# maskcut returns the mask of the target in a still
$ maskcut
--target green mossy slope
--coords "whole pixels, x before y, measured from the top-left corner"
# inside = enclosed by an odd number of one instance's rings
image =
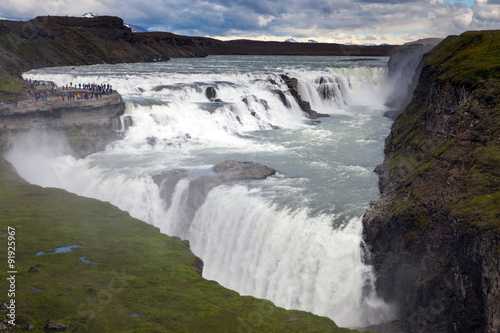
[[[386,152],[389,156],[389,166],[392,180],[396,180],[397,203],[391,206],[390,213],[394,216],[405,216],[410,212],[405,208],[408,201],[419,203],[410,207],[412,216],[418,217],[419,223],[415,222],[415,232],[421,232],[434,223],[452,219],[464,224],[466,230],[471,226],[490,229],[500,233],[500,106],[500,31],[466,32],[459,36],[448,37],[433,50],[424,67],[421,83],[415,92],[415,97],[395,123],[387,143]]]
[[[8,286],[6,280],[8,227],[15,228],[15,268],[17,272],[15,286],[16,324],[23,326],[32,325],[38,332],[48,321],[66,324],[69,331],[90,332],[335,332],[351,331],[337,327],[330,319],[299,311],[289,311],[274,306],[271,302],[243,296],[224,288],[215,282],[203,279],[199,274],[200,260],[191,253],[186,242],[162,234],[154,227],[131,217],[110,204],[74,195],[62,190],[30,185],[18,177],[10,164],[0,157],[0,233],[2,277],[0,301],[9,303]],[[67,253],[51,254],[56,248],[79,245]],[[49,254],[36,255],[41,251]],[[93,262],[86,263],[79,258]]]
[[[498,78],[500,74],[500,32],[498,31],[473,31],[464,33],[459,36],[450,36],[441,43],[433,50],[431,58],[427,60],[427,65],[438,73],[441,80],[451,79],[455,84],[465,85],[471,89],[475,89],[482,85],[494,83],[498,83]]]
[[[364,220],[365,240],[371,248],[375,270],[378,275],[377,288],[381,296],[400,305],[401,319],[410,326],[408,332],[498,332],[500,325],[498,320],[500,288],[498,284],[500,273],[500,133],[500,31],[477,31],[447,38],[431,52],[424,65],[412,100],[395,121],[386,142],[384,163],[377,167],[381,181],[382,198],[368,210]]]

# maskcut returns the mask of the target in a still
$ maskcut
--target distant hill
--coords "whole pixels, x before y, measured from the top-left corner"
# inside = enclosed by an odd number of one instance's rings
[[[90,12],[88,12],[84,14],[83,13],[82,17],[90,18],[94,18],[99,16],[100,15]]]
[[[136,25],[126,24],[124,25],[128,27],[133,31],[131,32],[149,32],[148,30],[142,27]]]
[[[290,43],[304,43],[298,41],[293,38],[288,38],[290,39],[286,39],[285,42]],[[318,43],[318,42],[312,39],[310,39],[305,43]]]
[[[424,38],[426,39],[421,39],[403,44],[406,45],[412,45],[416,44],[427,45],[436,45],[442,41],[444,39],[442,38]]]
[[[131,32],[148,32],[148,30],[144,28],[139,26],[126,23],[123,24],[128,27],[133,31]],[[99,17],[99,15],[92,12],[88,12],[84,14],[83,13],[82,17],[89,18],[94,18]]]

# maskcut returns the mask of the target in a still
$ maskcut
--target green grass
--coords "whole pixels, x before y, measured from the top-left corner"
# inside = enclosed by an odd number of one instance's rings
[[[480,32],[467,32],[459,36],[448,37],[433,50],[424,67],[425,79],[432,80],[420,84],[415,91],[415,97],[394,124],[386,146],[386,152],[391,156],[388,164],[392,178],[396,183],[395,199],[388,212],[393,218],[404,222],[407,243],[418,243],[420,235],[431,230],[436,224],[457,221],[467,225],[464,230],[480,230],[499,233],[500,229],[500,151],[500,31],[484,31]],[[471,100],[459,106],[452,114],[444,115],[443,111],[456,92],[465,90]],[[438,120],[446,124],[446,133],[435,133],[432,126]],[[440,107],[441,113],[435,112]]]
[[[464,33],[458,37],[456,36],[450,36],[441,43],[433,50],[431,58],[428,59],[427,64],[437,70],[442,80],[450,79],[459,84],[472,88],[478,87],[481,83],[491,81],[497,81],[500,74],[500,30],[494,31],[473,31]]]
[[[453,208],[452,212],[454,217],[484,229],[491,230],[500,234],[500,143],[492,141],[487,145],[479,148],[474,151],[473,159],[474,163],[466,175],[466,182],[467,196],[453,202]]]
[[[13,75],[3,70],[0,66],[0,102],[6,102],[10,100],[20,99],[24,98],[24,93],[23,86],[24,86],[22,78],[16,75]]]
[[[80,46],[78,49],[82,50],[82,54],[83,54],[104,59],[110,59],[110,52],[100,39],[96,37],[89,32],[80,27],[68,27],[66,33],[66,38],[68,42],[73,43]]]
[[[16,323],[21,326],[32,325],[38,330],[49,320],[67,324],[69,331],[92,332],[236,332],[346,332],[351,330],[338,328],[330,319],[299,311],[291,311],[276,307],[268,301],[242,296],[200,276],[196,266],[199,261],[190,251],[186,242],[162,234],[154,227],[131,217],[108,203],[77,196],[58,189],[44,188],[28,184],[18,177],[10,164],[0,158],[0,236],[2,247],[0,258],[4,272],[7,267],[7,231],[9,226],[15,228],[16,254]],[[81,245],[70,253],[35,255],[38,251],[53,252],[57,247]],[[0,302],[8,302],[6,280],[2,278]],[[98,264],[89,264],[79,261],[81,256]],[[30,272],[31,266],[37,272]]]

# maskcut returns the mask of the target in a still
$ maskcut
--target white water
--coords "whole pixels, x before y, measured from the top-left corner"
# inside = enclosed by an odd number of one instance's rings
[[[52,133],[35,132],[15,138],[13,147],[6,155],[26,180],[39,185],[59,187],[78,194],[111,202],[132,215],[156,226],[163,232],[189,240],[194,253],[202,258],[205,264],[203,275],[243,294],[269,299],[279,306],[304,310],[330,317],[342,326],[361,326],[391,319],[391,308],[376,297],[373,291],[374,278],[370,267],[362,262],[361,218],[370,200],[378,199],[377,176],[371,171],[382,159],[383,142],[391,124],[384,117],[386,59],[361,62],[339,57],[209,57],[205,59],[176,59],[164,64],[136,64],[39,69],[25,74],[26,78],[55,81],[59,85],[70,83],[110,83],[127,101],[126,115],[134,121],[123,140],[111,144],[106,151],[77,160],[70,156],[63,138]],[[196,186],[194,180],[201,176],[213,174],[211,166],[226,159],[251,160],[275,168],[279,174],[263,181],[240,181],[219,185],[207,180]],[[321,118],[321,124],[310,126],[280,77],[282,73],[298,79],[299,94],[317,111],[330,114],[332,118]],[[206,87],[215,87],[218,101],[209,101],[205,94]],[[275,91],[284,92],[287,107]]]

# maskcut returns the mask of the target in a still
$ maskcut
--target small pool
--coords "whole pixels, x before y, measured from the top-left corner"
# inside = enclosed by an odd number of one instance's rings
[[[72,251],[75,248],[79,248],[84,246],[76,245],[71,245],[69,246],[56,248],[54,252],[45,252],[41,251],[36,253],[36,257],[37,256],[43,255],[50,254],[67,253]]]

